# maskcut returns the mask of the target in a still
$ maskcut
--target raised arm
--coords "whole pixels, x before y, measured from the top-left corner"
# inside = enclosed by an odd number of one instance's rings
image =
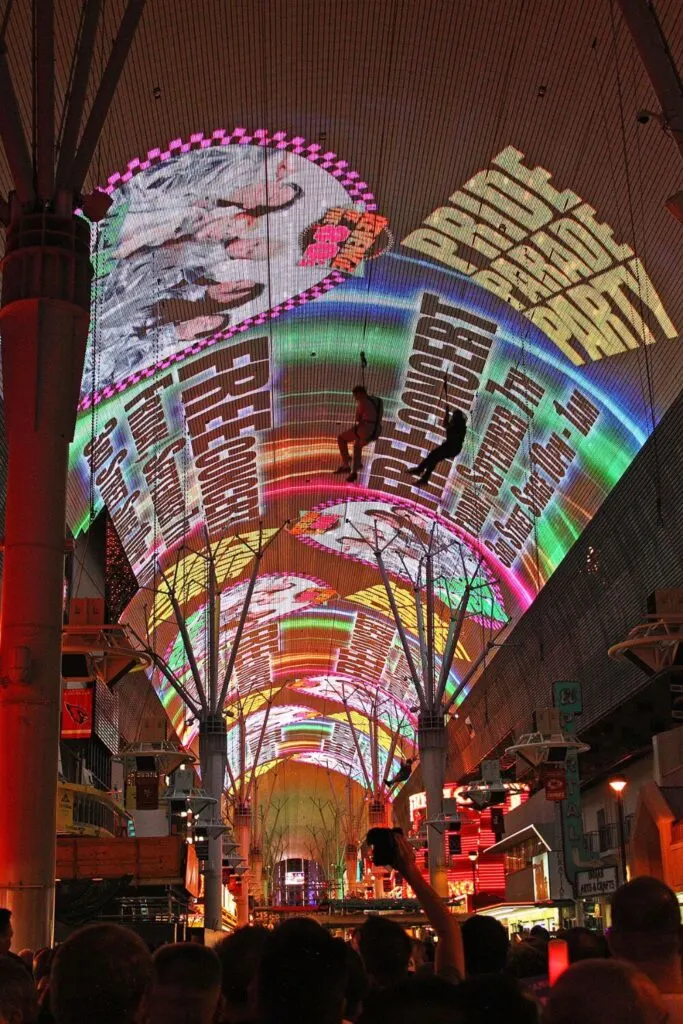
[[[413,890],[438,938],[435,959],[435,973],[440,974],[452,974],[455,970],[462,979],[465,975],[464,948],[459,924],[442,899],[422,875],[417,866],[414,850],[404,836],[395,833],[397,850],[393,866],[402,875]]]
[[[447,429],[449,424],[450,418],[450,411],[448,405],[446,405],[443,420],[443,429]]]

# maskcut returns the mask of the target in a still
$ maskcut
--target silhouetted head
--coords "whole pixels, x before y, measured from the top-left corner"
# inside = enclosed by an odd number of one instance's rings
[[[617,960],[585,960],[572,966],[563,973],[552,988],[542,1018],[543,1024],[639,1024],[664,1024],[668,1016],[659,991],[646,975],[638,971],[633,965]]]
[[[221,964],[213,950],[205,946],[192,943],[177,943],[163,946],[154,954],[152,988],[146,1000],[146,1024],[213,1024],[221,998]]]
[[[368,994],[369,986],[362,960],[359,954],[351,945],[346,944],[346,957],[347,979],[345,994],[344,1020],[355,1021]]]
[[[367,394],[366,388],[361,385],[356,385],[352,391],[353,396],[356,398]]]
[[[509,941],[507,932],[503,925],[494,918],[478,915],[474,915],[463,923],[462,934],[467,976],[500,972],[506,967],[509,949]]]
[[[508,971],[514,977],[522,979],[528,979],[546,976],[548,971],[548,944],[544,939],[528,937],[513,947],[508,962]]]
[[[285,922],[269,933],[265,943],[259,969],[257,985],[258,1001],[258,1016],[260,1024],[342,1024],[348,975],[345,944],[340,940],[332,938],[327,931],[311,919],[298,918]]]
[[[37,984],[41,979],[49,977],[54,956],[55,950],[49,947],[45,947],[35,952],[32,967],[34,978]]]
[[[611,951],[616,956],[637,964],[658,963],[677,960],[681,951],[681,921],[679,904],[673,891],[660,880],[646,876],[641,876],[620,887],[614,895],[611,905],[612,923],[608,940]]]
[[[457,987],[439,977],[407,978],[402,984],[373,992],[365,1002],[359,1024],[423,1024],[469,1024],[469,1019],[459,1011],[457,999]]]
[[[0,1021],[6,1021],[10,1024],[33,1024],[37,1020],[38,1010],[38,1002],[32,976],[18,960],[2,955],[0,959]]]
[[[0,908],[0,956],[10,952],[13,935],[13,930],[11,921],[12,913],[8,908]]]
[[[152,956],[143,940],[130,930],[115,924],[93,924],[74,933],[57,949],[52,966],[50,989],[51,1010],[57,1024],[136,1024],[141,1020],[143,1000],[149,989],[152,978]]]
[[[583,927],[575,927],[567,931],[561,936],[567,943],[569,958],[569,962],[573,963],[588,959],[605,959],[609,957],[609,952],[606,939],[602,936]]]
[[[481,975],[465,979],[456,989],[456,1004],[464,1016],[468,1024],[491,1024],[491,1022],[505,1022],[505,1024],[537,1024],[538,1017],[536,1004],[518,980],[499,974]]]
[[[266,928],[259,926],[247,926],[239,929],[216,944],[214,948],[222,967],[222,989],[225,1006],[225,1016],[232,1022],[252,1020],[255,1015],[255,982],[265,944],[270,933]]]
[[[382,988],[399,983],[406,977],[412,951],[411,941],[404,929],[395,922],[383,917],[373,916],[364,923],[361,929],[359,943],[359,951],[372,987]]]

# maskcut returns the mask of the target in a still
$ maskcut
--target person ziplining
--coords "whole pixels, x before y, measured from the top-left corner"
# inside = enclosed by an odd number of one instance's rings
[[[405,760],[401,760],[399,769],[393,779],[388,780],[387,786],[390,791],[392,789],[397,785],[410,779],[413,769],[414,759],[410,758]]]
[[[379,407],[379,400],[369,395],[363,385],[358,385],[353,388],[352,393],[356,403],[356,416],[354,426],[339,434],[337,438],[340,453],[342,460],[342,465],[335,470],[335,474],[347,474],[347,482],[355,482],[361,467],[362,449],[368,444],[375,440],[379,433],[379,427],[381,423],[381,411]],[[353,443],[353,462],[349,452],[349,443]]]
[[[443,420],[443,427],[446,433],[446,440],[434,449],[416,466],[408,469],[408,473],[420,477],[415,483],[419,486],[427,486],[435,469],[440,462],[457,457],[462,450],[467,431],[467,416],[462,410],[455,408],[451,414],[448,403],[448,378],[446,373],[443,383],[443,392],[445,399],[445,410]]]
[[[436,467],[442,461],[452,459],[458,456],[462,450],[467,430],[467,416],[459,409],[454,409],[452,413],[446,405],[443,421],[443,426],[446,432],[446,440],[435,448],[416,466],[408,469],[408,473],[420,477],[415,483],[419,486],[427,486]]]
[[[339,434],[337,438],[342,464],[334,471],[336,475],[347,474],[347,482],[356,482],[361,466],[362,449],[380,436],[382,424],[383,403],[381,398],[368,394],[365,385],[365,370],[368,364],[364,351],[360,352],[360,363],[363,383],[355,386],[351,391],[356,402],[356,414],[354,426]],[[349,451],[349,443],[353,443],[353,463]]]

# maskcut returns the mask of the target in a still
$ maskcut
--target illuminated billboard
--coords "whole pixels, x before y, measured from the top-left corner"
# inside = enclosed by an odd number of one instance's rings
[[[237,666],[234,699],[252,696],[249,736],[254,738],[265,692],[282,687],[282,700],[333,721],[343,698],[362,716],[376,714],[362,693],[380,692],[413,729],[415,696],[369,541],[381,536],[411,645],[418,641],[410,579],[428,535],[443,549],[437,579],[437,647],[468,579],[476,579],[447,691],[451,693],[492,634],[516,623],[628,467],[681,385],[676,299],[649,277],[644,262],[591,204],[511,145],[487,155],[485,164],[392,251],[368,185],[343,160],[297,139],[226,134],[171,146],[109,183],[115,201],[98,244],[91,345],[70,469],[68,522],[77,533],[90,522],[90,471],[96,511],[105,503],[140,583],[152,588],[159,568],[180,573],[182,602],[201,652],[207,601],[202,552],[208,539],[219,562],[224,649],[229,650],[252,557],[237,538],[287,526],[269,551]],[[227,311],[229,324],[188,344],[172,335],[188,311],[161,293],[176,280],[207,290],[217,241],[205,233],[231,233],[240,241],[281,240],[262,260],[241,256],[220,263],[225,282],[270,281],[268,288]],[[367,356],[366,385],[384,401],[383,435],[367,448],[357,485],[332,474],[338,462],[335,436],[353,421],[351,389],[361,379],[360,352]],[[125,614],[140,629],[153,625],[159,645],[189,685],[188,668],[167,597],[142,590]],[[441,424],[446,402],[468,415],[468,432],[460,458],[440,465],[426,488],[406,473],[444,438]],[[268,763],[286,755],[310,762],[343,756],[331,747],[308,748],[300,730],[283,746],[268,750]],[[261,181],[292,195],[277,208],[250,207]],[[118,278],[141,274],[125,305],[112,298]],[[191,245],[203,276],[189,282],[184,246]],[[172,224],[157,215],[167,190],[175,205]],[[170,229],[202,235],[199,241],[160,239]]]
[[[175,139],[165,151],[153,150],[144,161],[133,161],[124,174],[110,177],[108,189],[113,202],[95,243],[92,323],[83,377],[81,407],[86,408],[250,325],[262,323],[320,295],[352,273],[369,250],[377,245],[387,220],[374,214],[373,196],[359,187],[358,177],[314,148],[283,144],[284,133],[252,137],[240,128],[206,137],[196,134],[188,144]],[[354,197],[362,195],[363,209],[352,209]]]
[[[284,707],[273,707],[270,711],[256,766],[270,764],[291,756],[300,761],[341,772],[360,784],[364,785],[364,772],[360,756],[367,767],[371,764],[370,741],[367,732],[357,727],[355,741],[348,722],[322,715],[304,706],[293,704]],[[254,765],[259,747],[265,711],[257,711],[250,717],[247,741],[247,765]],[[239,730],[235,725],[228,733],[228,759],[233,777],[238,778],[240,773]],[[378,747],[380,778],[386,770],[390,744],[385,739]],[[390,771],[395,772],[399,767],[398,757],[394,754]]]
[[[375,565],[374,548],[378,547],[383,553],[383,561],[389,573],[406,582],[415,582],[427,549],[433,553],[436,594],[449,609],[458,605],[468,585],[474,587],[468,603],[471,614],[488,622],[506,623],[507,619],[500,584],[484,559],[484,555],[453,526],[449,527],[435,515],[424,511],[418,505],[394,504],[378,499],[347,498],[342,502],[332,500],[304,515],[291,528],[292,534],[305,543],[323,548],[366,564]]]

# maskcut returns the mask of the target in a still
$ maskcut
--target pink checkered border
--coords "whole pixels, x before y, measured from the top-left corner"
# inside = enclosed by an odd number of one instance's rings
[[[104,191],[111,194],[137,174],[187,152],[220,146],[237,145],[249,145],[291,152],[301,156],[325,170],[339,182],[354,202],[362,201],[367,211],[376,211],[377,207],[374,196],[358,172],[349,169],[348,163],[316,143],[307,143],[303,137],[297,136],[288,139],[286,132],[279,131],[271,134],[265,129],[259,129],[251,134],[244,128],[238,127],[229,132],[224,129],[216,129],[210,136],[194,132],[188,141],[177,139],[171,141],[166,149],[155,148],[149,151],[145,159],[136,158],[130,161],[125,172],[112,174]],[[118,382],[81,397],[77,410],[83,411],[108,399],[175,363],[196,354],[214,343],[228,339],[237,333],[262,324],[319,297],[346,279],[346,275],[334,270],[317,284],[280,304],[209,338],[197,341],[183,350],[127,377]]]
[[[145,159],[135,158],[129,162],[123,174],[115,173],[109,177],[106,191],[110,194],[137,174],[155,165],[169,160],[175,156],[195,150],[231,145],[246,145],[257,146],[295,153],[316,164],[337,179],[354,201],[363,201],[368,212],[376,211],[377,207],[374,195],[359,173],[349,168],[348,162],[338,157],[334,152],[324,150],[320,144],[307,142],[302,136],[295,136],[288,139],[286,132],[280,131],[270,134],[267,129],[258,129],[251,134],[246,128],[238,127],[229,132],[224,129],[217,129],[207,136],[202,133],[193,133],[187,142],[179,138],[171,141],[166,150],[156,148],[149,151]]]
[[[194,342],[183,350],[165,358],[153,365],[135,372],[115,384],[107,385],[91,394],[84,395],[79,402],[78,411],[84,411],[126,390],[133,385],[154,376],[157,372],[165,370],[174,364],[194,355],[215,344],[256,326],[262,325],[272,319],[276,319],[288,311],[299,307],[318,298],[345,280],[347,275],[338,271],[334,271],[313,286],[262,313],[249,318],[214,335]]]
[[[308,511],[323,513],[326,509],[338,506],[343,502],[346,506],[374,501],[401,507],[408,513],[413,512],[440,525],[474,552],[482,556],[484,562],[489,570],[488,582],[500,603],[504,605],[504,598],[500,584],[495,575],[496,564],[491,554],[478,539],[469,534],[456,523],[421,505],[415,500],[392,495],[389,504],[386,494],[366,488],[361,488],[365,493],[355,498],[347,493],[342,496],[338,495],[318,504]],[[319,550],[329,552],[330,548],[321,543],[315,536],[296,534],[297,540]],[[367,560],[339,551],[340,558],[366,565]],[[402,582],[406,580],[389,569],[389,575]],[[476,615],[472,617],[481,621]]]

